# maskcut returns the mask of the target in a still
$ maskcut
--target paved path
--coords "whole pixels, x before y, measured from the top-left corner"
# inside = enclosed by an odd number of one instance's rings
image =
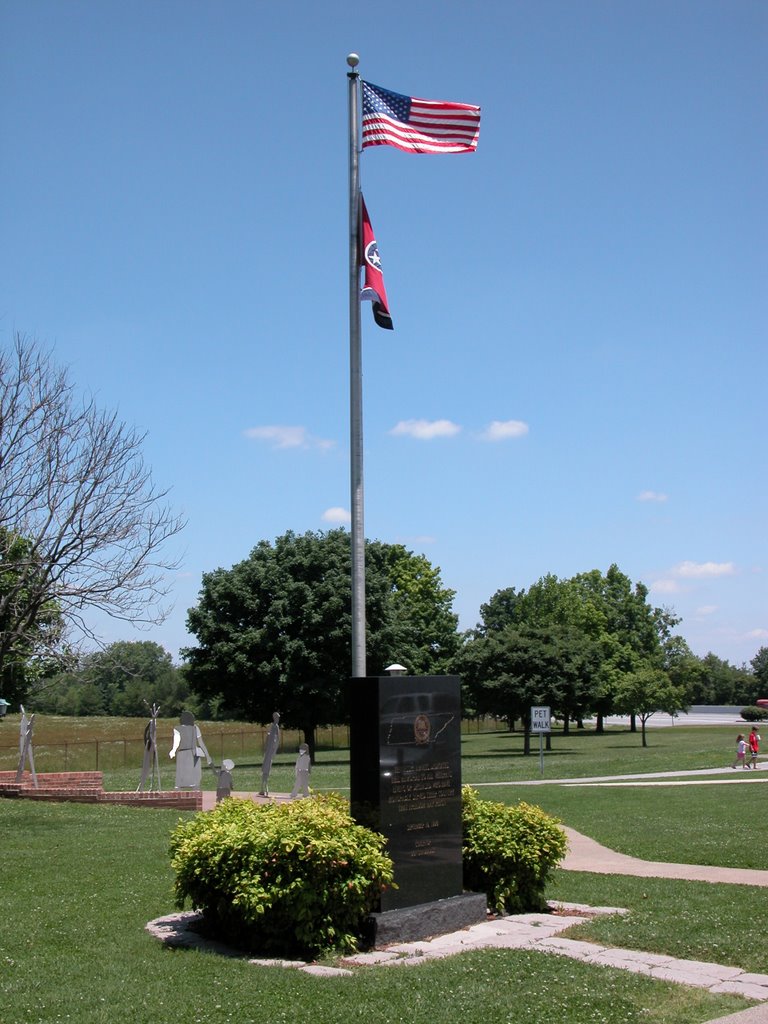
[[[569,850],[561,866],[565,870],[591,872],[601,874],[616,874],[759,886],[768,888],[768,870],[733,868],[646,861],[611,850],[571,828],[563,826],[568,838]]]
[[[473,788],[484,788],[551,785],[579,786],[596,785],[606,786],[619,785],[680,785],[733,784],[754,784],[762,782],[768,783],[768,769],[764,759],[757,769],[734,769],[728,766],[690,770],[683,770],[604,776],[560,778],[551,778],[543,777],[531,780],[519,780],[483,783],[472,783]]]

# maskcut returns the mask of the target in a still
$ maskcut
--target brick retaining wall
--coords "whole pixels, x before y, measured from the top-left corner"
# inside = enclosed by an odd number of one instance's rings
[[[25,771],[20,781],[16,781],[16,771],[1,771],[0,776],[0,797],[85,803],[106,803],[133,806],[172,808],[179,810],[202,810],[203,796],[201,791],[191,790],[173,790],[165,792],[104,792],[103,787],[103,773],[99,771],[42,773],[37,773],[38,785],[35,789],[31,774]]]

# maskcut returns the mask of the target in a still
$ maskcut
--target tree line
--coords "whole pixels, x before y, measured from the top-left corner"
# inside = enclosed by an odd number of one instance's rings
[[[284,534],[273,541],[261,540],[242,562],[203,575],[199,599],[186,621],[196,643],[185,650],[179,667],[162,647],[149,641],[123,641],[101,648],[86,622],[93,609],[132,623],[157,624],[165,619],[168,572],[177,564],[164,551],[183,526],[143,462],[141,435],[77,390],[70,378],[39,345],[17,335],[11,348],[0,352],[0,696],[13,705],[24,700],[41,710],[66,714],[144,715],[148,703],[159,703],[168,716],[187,708],[205,716],[266,722],[279,709],[286,725],[301,729],[311,747],[317,725],[343,721],[350,660],[351,553],[347,530]],[[399,544],[366,541],[366,605],[368,672],[380,675],[391,662],[403,663],[411,674],[457,673],[462,677],[465,713],[504,718],[513,729],[533,704],[549,704],[567,729],[594,715],[599,729],[608,713],[630,713],[644,725],[657,709],[673,713],[691,703],[749,704],[768,691],[768,649],[762,647],[749,666],[734,667],[712,654],[697,659],[674,629],[680,622],[671,610],[651,606],[645,586],[631,581],[616,565],[563,579],[549,574],[526,589],[502,588],[482,606],[476,627],[461,634],[453,607],[454,594],[428,559]]]
[[[675,629],[680,620],[668,609],[653,607],[644,584],[632,582],[616,565],[563,579],[548,574],[527,589],[501,589],[482,605],[477,627],[461,633],[452,606],[454,592],[443,585],[439,568],[400,544],[366,543],[369,674],[378,675],[395,660],[414,674],[458,673],[462,680],[464,712],[467,716],[491,716],[527,730],[529,707],[548,704],[566,731],[594,717],[599,731],[607,714],[636,715],[645,741],[645,723],[659,709],[674,714],[691,704],[751,705],[768,687],[768,648],[762,648],[749,666],[736,667],[713,655],[696,657]],[[188,611],[188,628],[198,642],[184,651],[182,665],[174,666],[170,655],[154,642],[121,642],[84,656],[77,666],[38,682],[35,706],[58,713],[144,715],[147,703],[158,702],[169,716],[187,708],[204,717],[266,722],[278,709],[286,726],[301,729],[312,747],[316,726],[345,720],[345,690],[350,664],[350,537],[345,529],[286,535],[260,542],[243,562],[204,575],[197,605]]]

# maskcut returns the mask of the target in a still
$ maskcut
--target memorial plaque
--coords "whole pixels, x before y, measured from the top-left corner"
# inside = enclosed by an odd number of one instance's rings
[[[386,911],[453,897],[462,894],[461,741],[460,685],[458,677],[434,676],[385,676],[351,680],[350,688],[351,736],[351,801],[354,818],[382,832],[388,839],[387,853],[393,858],[398,889],[387,890],[382,896],[381,911]]]

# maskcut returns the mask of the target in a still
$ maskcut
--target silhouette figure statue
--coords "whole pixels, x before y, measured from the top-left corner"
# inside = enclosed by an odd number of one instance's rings
[[[200,789],[202,775],[202,757],[205,757],[208,766],[212,766],[212,760],[203,741],[199,727],[195,723],[194,715],[188,711],[182,711],[180,718],[180,725],[173,730],[173,744],[169,755],[171,759],[176,759],[176,772],[175,789],[187,788]]]
[[[35,789],[39,788],[35,769],[32,742],[35,715],[27,716],[24,706],[20,705],[21,714],[20,725],[19,747],[20,755],[16,778],[16,782],[20,782],[27,762]]]
[[[151,718],[144,731],[144,751],[141,777],[137,792],[143,792],[151,772],[149,788],[150,792],[156,788],[158,792],[162,790],[157,747],[157,720],[160,708],[159,704],[153,703],[150,708]]]
[[[264,756],[262,766],[262,777],[260,795],[265,796],[269,796],[268,782],[273,759],[279,748],[280,742],[280,712],[274,712],[272,717],[273,721],[268,733],[265,744]]]
[[[290,795],[292,799],[309,796],[309,778],[311,767],[311,761],[309,753],[309,747],[305,744],[301,744],[295,766],[295,783],[292,791]]]
[[[227,758],[222,761],[221,768],[217,769],[213,768],[217,778],[216,801],[218,803],[232,795],[232,771],[236,765],[231,759]]]

